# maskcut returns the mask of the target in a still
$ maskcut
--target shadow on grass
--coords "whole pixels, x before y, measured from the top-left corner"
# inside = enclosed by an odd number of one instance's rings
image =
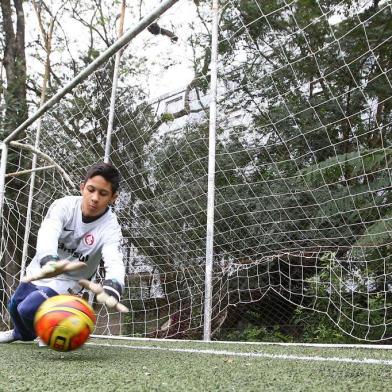
[[[84,346],[75,350],[67,352],[56,351],[47,347],[38,347],[36,342],[16,342],[12,345],[19,346],[17,351],[24,351],[35,358],[40,361],[46,361],[55,362],[59,361],[74,362],[106,361],[112,361],[116,359],[116,354],[110,351],[99,348],[100,349]]]

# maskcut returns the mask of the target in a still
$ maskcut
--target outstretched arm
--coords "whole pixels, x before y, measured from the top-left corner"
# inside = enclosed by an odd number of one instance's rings
[[[41,279],[49,278],[57,276],[63,273],[77,270],[85,268],[86,264],[84,262],[76,261],[71,262],[67,260],[52,260],[43,265],[42,268],[35,273],[31,275],[23,277],[21,280],[24,283],[26,283]]]

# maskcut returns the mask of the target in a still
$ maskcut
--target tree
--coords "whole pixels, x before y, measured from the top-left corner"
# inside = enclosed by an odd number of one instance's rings
[[[1,1],[3,40],[3,45],[4,55],[2,61],[2,67],[4,67],[6,74],[6,85],[2,87],[2,94],[4,97],[4,105],[1,118],[2,138],[7,135],[29,116],[27,111],[26,90],[26,81],[27,77],[25,47],[25,18],[22,4],[23,0],[14,0],[12,6],[10,0]],[[13,17],[16,21],[14,27]]]
[[[2,43],[4,51],[4,55],[2,61],[2,66],[5,70],[6,83],[1,85],[2,87],[1,92],[4,104],[0,112],[0,135],[1,139],[7,136],[20,124],[28,117],[26,94],[26,81],[27,77],[25,49],[25,23],[23,7],[21,0],[14,0],[12,7],[10,0],[1,1],[2,27],[3,35]],[[13,250],[11,244],[15,243],[21,231],[17,224],[17,220],[15,216],[11,215],[9,223],[5,229],[4,221],[2,224],[2,230],[6,229],[10,238],[8,245],[11,249],[3,250],[4,254],[0,264],[0,300],[3,304],[13,284],[13,278],[16,274],[17,270],[17,265],[12,262],[13,258],[20,256],[20,252]],[[18,154],[11,151],[9,155],[10,166],[17,165],[23,158]],[[5,215],[7,212],[7,208],[5,208]],[[18,186],[17,180],[15,185]]]
[[[62,3],[58,9],[43,0],[33,2],[38,18],[38,32],[42,36],[28,43],[31,55],[29,64],[34,64],[30,69],[26,68],[25,42],[24,33],[26,29],[22,1],[14,1],[13,8],[9,0],[1,3],[2,18],[1,41],[4,48],[3,66],[6,71],[6,82],[1,92],[4,99],[4,104],[0,118],[1,123],[0,132],[1,140],[5,137],[27,118],[27,91],[31,112],[42,103],[46,88],[46,95],[50,97],[71,78],[93,60],[116,39],[116,12],[109,2],[94,2],[82,3],[70,0]],[[88,165],[103,157],[103,141],[107,126],[108,100],[112,84],[113,62],[109,62],[107,67],[96,71],[96,78],[91,78],[85,83],[86,90],[82,91],[83,85],[72,97],[68,96],[49,113],[42,118],[40,150],[46,152],[55,159],[60,158],[71,163],[67,169],[77,168],[74,173],[76,184],[80,181],[82,170],[81,161],[73,161],[72,153],[78,147],[96,145],[96,153],[86,155],[84,162]],[[6,184],[6,200],[1,228],[7,241],[2,242],[1,278],[0,283],[1,303],[6,304],[9,295],[17,281],[23,245],[24,228],[20,220],[22,216],[26,216],[27,194],[26,178],[10,177]],[[49,198],[61,196],[64,190],[60,184],[54,192],[51,183],[44,183],[37,177],[37,192],[35,196],[34,218],[38,223],[42,218],[42,213]],[[90,38],[87,52],[71,50],[70,31],[65,21],[72,17],[82,24]],[[11,148],[7,165],[7,172],[31,168],[31,156]],[[143,60],[135,62],[127,53],[120,79],[142,71]],[[119,100],[124,99],[129,107],[142,97],[141,89],[123,89],[119,94]],[[34,144],[36,121],[27,133],[17,135],[28,144]],[[34,244],[38,225],[33,225],[31,233],[30,245]],[[103,18],[103,7],[109,8],[110,12]],[[60,146],[57,151],[53,141],[58,141]],[[26,19],[30,22],[29,29],[35,23],[32,19]],[[41,66],[37,67],[33,60],[37,60]],[[91,98],[96,102],[89,106]],[[81,102],[85,110],[79,110]],[[61,53],[61,61],[56,60]],[[92,17],[84,19],[83,15]],[[32,7],[25,3],[24,7]]]
[[[283,297],[310,307],[300,293],[312,285],[306,282],[317,273],[316,265],[326,271],[330,268],[347,283],[356,269],[344,269],[345,263],[354,262],[364,278],[381,277],[377,283],[380,290],[390,283],[388,230],[391,210],[390,180],[389,176],[391,139],[388,133],[391,113],[388,98],[392,93],[388,75],[391,57],[388,46],[382,45],[392,34],[387,8],[381,10],[376,3],[354,15],[351,10],[358,6],[355,1],[344,2],[339,23],[331,25],[325,15],[331,15],[337,8],[337,2],[298,1],[292,4],[245,0],[226,4],[222,12],[219,46],[222,93],[219,97],[219,107],[224,113],[219,119],[216,165],[216,197],[214,251],[217,273],[233,264],[253,264],[255,281],[247,280],[249,286],[264,284],[259,268],[278,272],[270,280]],[[161,265],[173,263],[185,269],[195,265],[202,265],[205,233],[207,130],[202,120],[198,127],[186,126],[180,134],[166,136],[150,149],[146,165],[155,197],[140,204],[141,214],[146,220],[142,230],[152,247],[161,251]],[[238,109],[252,119],[247,126],[224,130],[225,116]],[[209,33],[192,38],[202,52],[200,65],[208,56]],[[285,280],[283,272],[296,276],[295,264],[304,282],[296,287],[291,280]],[[323,258],[333,251],[336,263],[327,265]],[[370,312],[378,310],[379,302],[366,303]],[[364,297],[358,294],[358,307],[364,309]],[[278,285],[290,284],[292,292],[288,293]],[[366,318],[365,312],[359,312],[355,323]],[[298,265],[299,252],[306,252],[305,256]],[[197,2],[202,16],[203,2]],[[390,295],[386,293],[383,299],[389,303]],[[208,81],[208,72],[199,81]],[[360,23],[366,23],[366,35]],[[234,274],[232,284],[239,284]],[[327,272],[321,276],[324,280],[329,276]],[[337,319],[337,313],[329,317]]]

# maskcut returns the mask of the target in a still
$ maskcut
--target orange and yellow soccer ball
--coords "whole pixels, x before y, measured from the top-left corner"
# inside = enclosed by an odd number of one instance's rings
[[[36,313],[34,321],[34,327],[37,335],[52,349],[65,352],[77,349],[84,344],[94,330],[96,319],[95,313],[90,305],[84,300],[76,296],[70,295],[57,295],[46,300],[39,308]]]

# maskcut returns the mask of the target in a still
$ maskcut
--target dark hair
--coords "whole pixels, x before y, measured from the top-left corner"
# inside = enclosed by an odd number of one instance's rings
[[[91,178],[99,175],[103,177],[107,181],[111,183],[112,189],[113,194],[117,192],[119,188],[119,184],[121,179],[119,171],[111,164],[102,162],[95,164],[88,169],[84,178],[84,182],[87,182]]]

